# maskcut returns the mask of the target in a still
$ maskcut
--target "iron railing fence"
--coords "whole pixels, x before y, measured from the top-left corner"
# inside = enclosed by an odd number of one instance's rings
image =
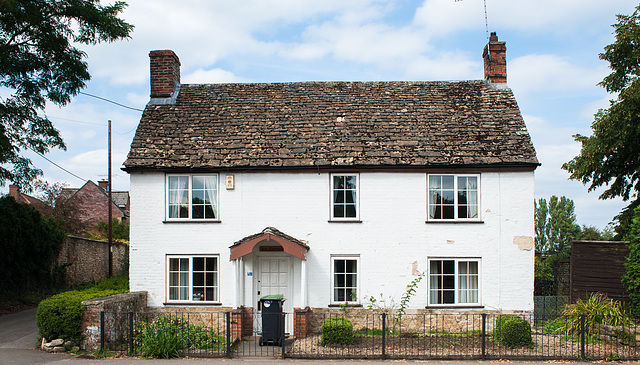
[[[100,339],[100,348],[130,355],[146,355],[166,353],[173,353],[178,356],[209,357],[227,357],[229,349],[227,344],[230,333],[228,329],[230,323],[229,312],[165,312],[161,313],[107,312],[101,312]]]
[[[532,314],[517,315],[531,325],[531,343],[509,346],[497,338],[496,325],[499,315],[491,313],[443,314],[406,314],[402,316],[362,310],[349,310],[345,312],[279,313],[281,327],[266,342],[264,323],[278,323],[278,319],[265,321],[260,314],[229,312],[145,313],[103,313],[101,317],[100,347],[133,355],[145,355],[156,341],[175,341],[179,356],[208,357],[262,356],[272,357],[350,359],[518,359],[541,360],[609,359],[640,360],[640,319],[581,315],[541,319]],[[323,333],[322,325],[332,318],[344,318],[349,320],[353,329],[351,333],[341,333],[339,337],[349,338],[343,343],[332,343]],[[294,316],[292,328],[285,326],[287,316]]]

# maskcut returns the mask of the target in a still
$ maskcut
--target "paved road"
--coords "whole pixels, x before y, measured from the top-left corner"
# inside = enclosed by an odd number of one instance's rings
[[[399,361],[389,360],[385,361],[375,360],[371,361],[347,360],[296,360],[290,359],[284,360],[269,358],[217,359],[187,359],[165,360],[152,360],[121,358],[111,359],[89,359],[67,354],[49,354],[36,349],[37,344],[36,310],[33,309],[9,315],[0,316],[0,365],[34,365],[38,364],[57,365],[147,365],[153,363],[159,363],[163,365],[195,365],[199,364],[216,365],[258,365],[262,364],[271,365],[353,365],[357,364],[376,365],[387,365],[398,362],[420,364],[427,363],[438,365],[471,365],[483,362],[480,361]],[[534,362],[509,362],[510,365],[543,364]]]
[[[36,309],[33,309],[0,317],[0,364],[14,364],[18,365],[27,364],[47,364],[70,359],[71,355],[61,354],[50,354],[42,352],[36,349],[37,345]]]

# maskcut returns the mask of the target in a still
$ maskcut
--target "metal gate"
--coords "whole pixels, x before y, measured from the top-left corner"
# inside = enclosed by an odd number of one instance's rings
[[[285,326],[287,313],[239,313],[230,313],[230,326],[231,342],[229,357],[261,357],[280,358],[284,359],[287,352],[293,342],[293,336],[285,331]],[[281,323],[277,328],[263,328],[277,322]]]

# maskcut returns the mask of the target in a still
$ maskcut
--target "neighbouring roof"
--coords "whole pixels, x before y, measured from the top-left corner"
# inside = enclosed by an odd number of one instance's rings
[[[128,192],[124,191],[113,191],[112,194],[112,199],[113,201],[118,207],[125,208],[129,199],[129,196]],[[108,191],[104,193],[108,195]]]
[[[482,81],[460,81],[456,82],[312,82],[286,83],[181,85],[174,104],[147,105],[143,114],[125,164],[125,170],[196,170],[200,169],[360,167],[365,168],[456,166],[520,166],[534,168],[539,165],[534,148],[511,89],[492,89]]]

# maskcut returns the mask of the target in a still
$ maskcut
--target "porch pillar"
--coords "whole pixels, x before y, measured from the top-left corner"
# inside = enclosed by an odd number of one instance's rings
[[[238,308],[238,295],[239,291],[238,270],[238,259],[235,260],[233,260],[232,281],[235,285],[235,291],[232,304],[232,308]]]
[[[307,306],[307,275],[306,260],[301,260],[301,275],[300,279],[301,283],[300,282],[301,292],[301,307],[304,308]]]
[[[236,296],[238,303],[238,305],[242,306],[245,304],[244,297],[245,284],[244,267],[244,258],[242,257],[237,260],[238,264],[237,273],[237,283],[238,293],[237,291]]]

